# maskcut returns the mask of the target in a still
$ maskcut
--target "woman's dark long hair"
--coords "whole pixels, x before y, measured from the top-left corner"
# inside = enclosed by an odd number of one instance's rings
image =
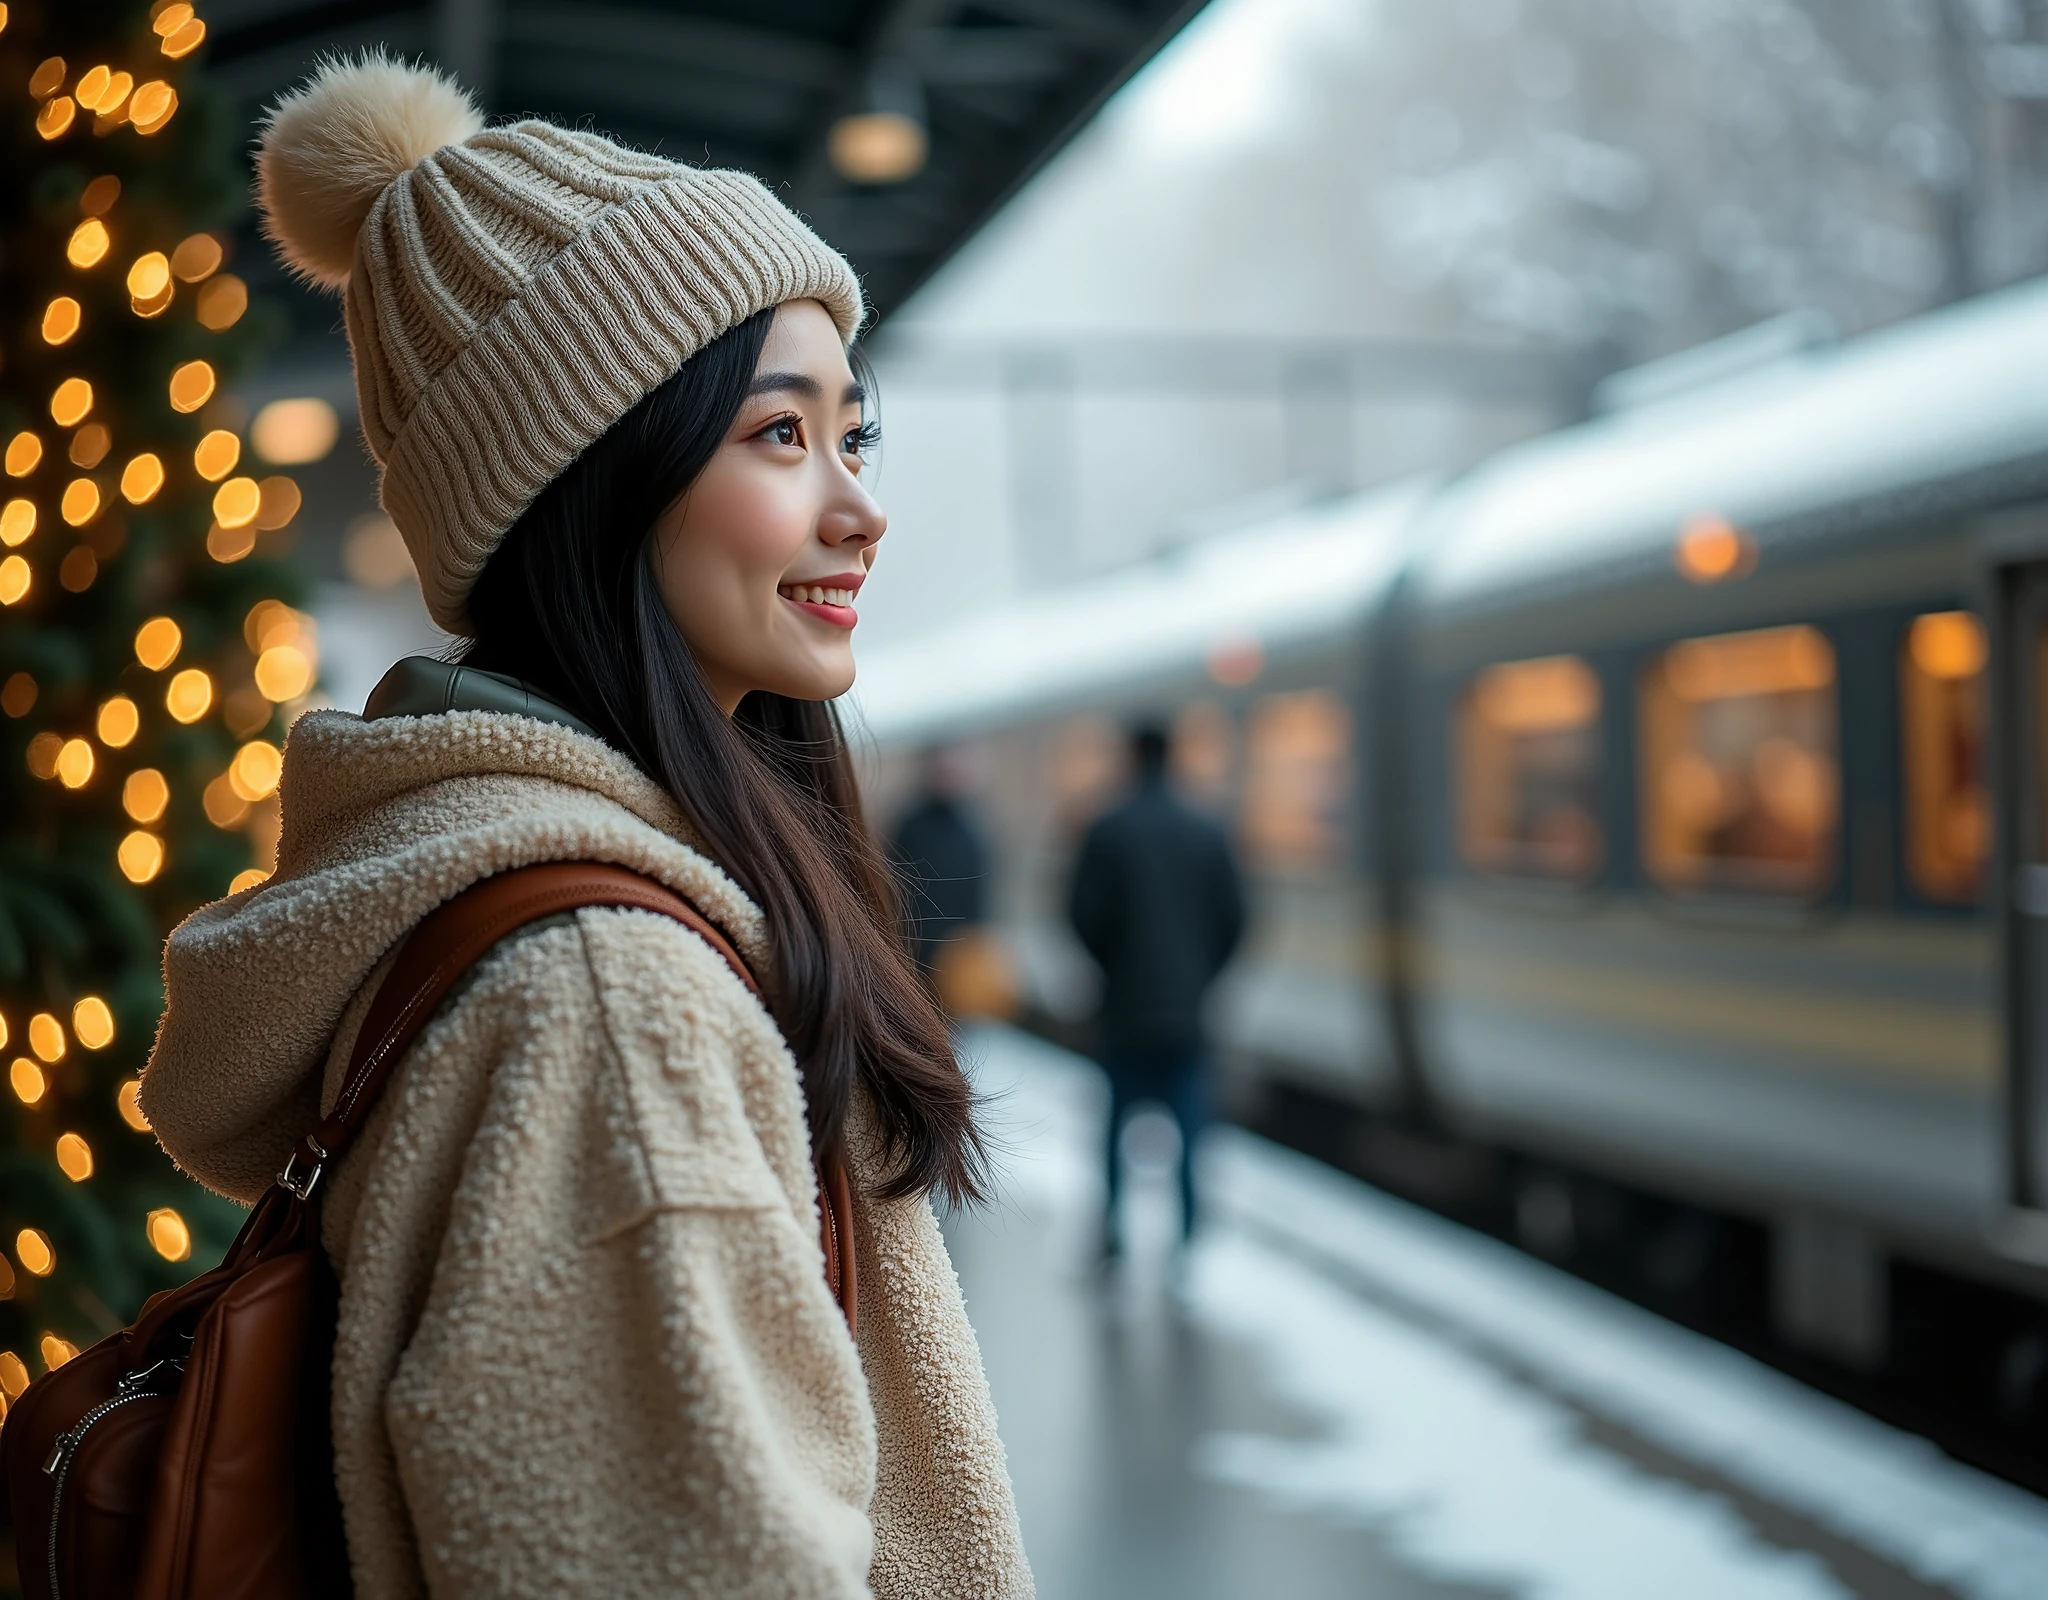
[[[956,1202],[984,1194],[985,1153],[974,1122],[974,1097],[955,1060],[944,1018],[913,966],[900,934],[894,883],[864,823],[854,771],[834,706],[754,691],[728,719],[716,702],[659,593],[651,546],[654,523],[708,465],[744,403],[774,312],[765,310],[715,340],[625,414],[534,500],[488,561],[467,602],[474,632],[464,663],[523,679],[582,718],[676,799],[712,855],[763,910],[774,952],[766,1002],[802,1071],[814,1151],[822,1158],[841,1152],[855,1085],[866,1087],[883,1135],[889,1197],[938,1191]]]

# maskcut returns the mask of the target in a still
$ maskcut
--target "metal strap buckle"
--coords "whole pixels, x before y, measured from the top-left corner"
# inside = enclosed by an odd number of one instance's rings
[[[328,1153],[315,1141],[309,1137],[303,1142],[322,1158],[315,1161],[304,1174],[297,1172],[301,1152],[296,1148],[291,1153],[284,1169],[279,1173],[276,1181],[303,1202],[308,1199],[316,1187],[324,1168],[324,1159]]]

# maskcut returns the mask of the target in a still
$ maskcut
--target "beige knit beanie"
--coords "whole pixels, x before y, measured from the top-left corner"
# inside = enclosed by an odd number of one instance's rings
[[[326,61],[308,83],[273,106],[263,128],[256,169],[265,229],[289,267],[318,286],[343,290],[363,434],[382,471],[381,500],[412,552],[430,614],[443,629],[466,633],[465,598],[489,555],[533,498],[626,411],[708,343],[758,311],[798,298],[820,300],[850,342],[864,315],[859,284],[850,266],[750,175],[687,166],[621,147],[597,135],[531,120],[488,130],[470,98],[447,77],[379,54]]]

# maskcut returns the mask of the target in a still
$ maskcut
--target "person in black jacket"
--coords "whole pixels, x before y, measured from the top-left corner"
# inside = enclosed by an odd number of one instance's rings
[[[985,888],[988,871],[987,849],[967,803],[969,781],[964,752],[944,745],[925,754],[922,794],[899,821],[889,852],[901,886],[906,935],[917,963],[928,975],[935,972],[946,943],[985,921]]]
[[[1157,1099],[1172,1111],[1182,1134],[1180,1181],[1184,1233],[1193,1229],[1195,1206],[1191,1156],[1206,1112],[1203,1000],[1241,939],[1245,918],[1240,874],[1225,830],[1174,795],[1167,776],[1168,736],[1157,726],[1143,726],[1131,738],[1136,781],[1132,794],[1090,825],[1080,851],[1071,886],[1070,919],[1079,939],[1102,968],[1101,1041],[1113,1097],[1108,1139],[1108,1254],[1117,1252],[1118,1142],[1124,1122],[1137,1102]]]

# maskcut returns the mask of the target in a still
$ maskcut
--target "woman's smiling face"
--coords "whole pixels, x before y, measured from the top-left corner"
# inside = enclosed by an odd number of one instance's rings
[[[659,590],[715,698],[729,715],[747,693],[760,690],[814,702],[842,695],[853,683],[854,598],[873,562],[887,520],[860,478],[864,452],[877,441],[862,419],[863,392],[850,367],[836,325],[820,303],[804,299],[779,306],[763,346],[752,386],[723,442],[692,486],[655,521],[654,552]]]

